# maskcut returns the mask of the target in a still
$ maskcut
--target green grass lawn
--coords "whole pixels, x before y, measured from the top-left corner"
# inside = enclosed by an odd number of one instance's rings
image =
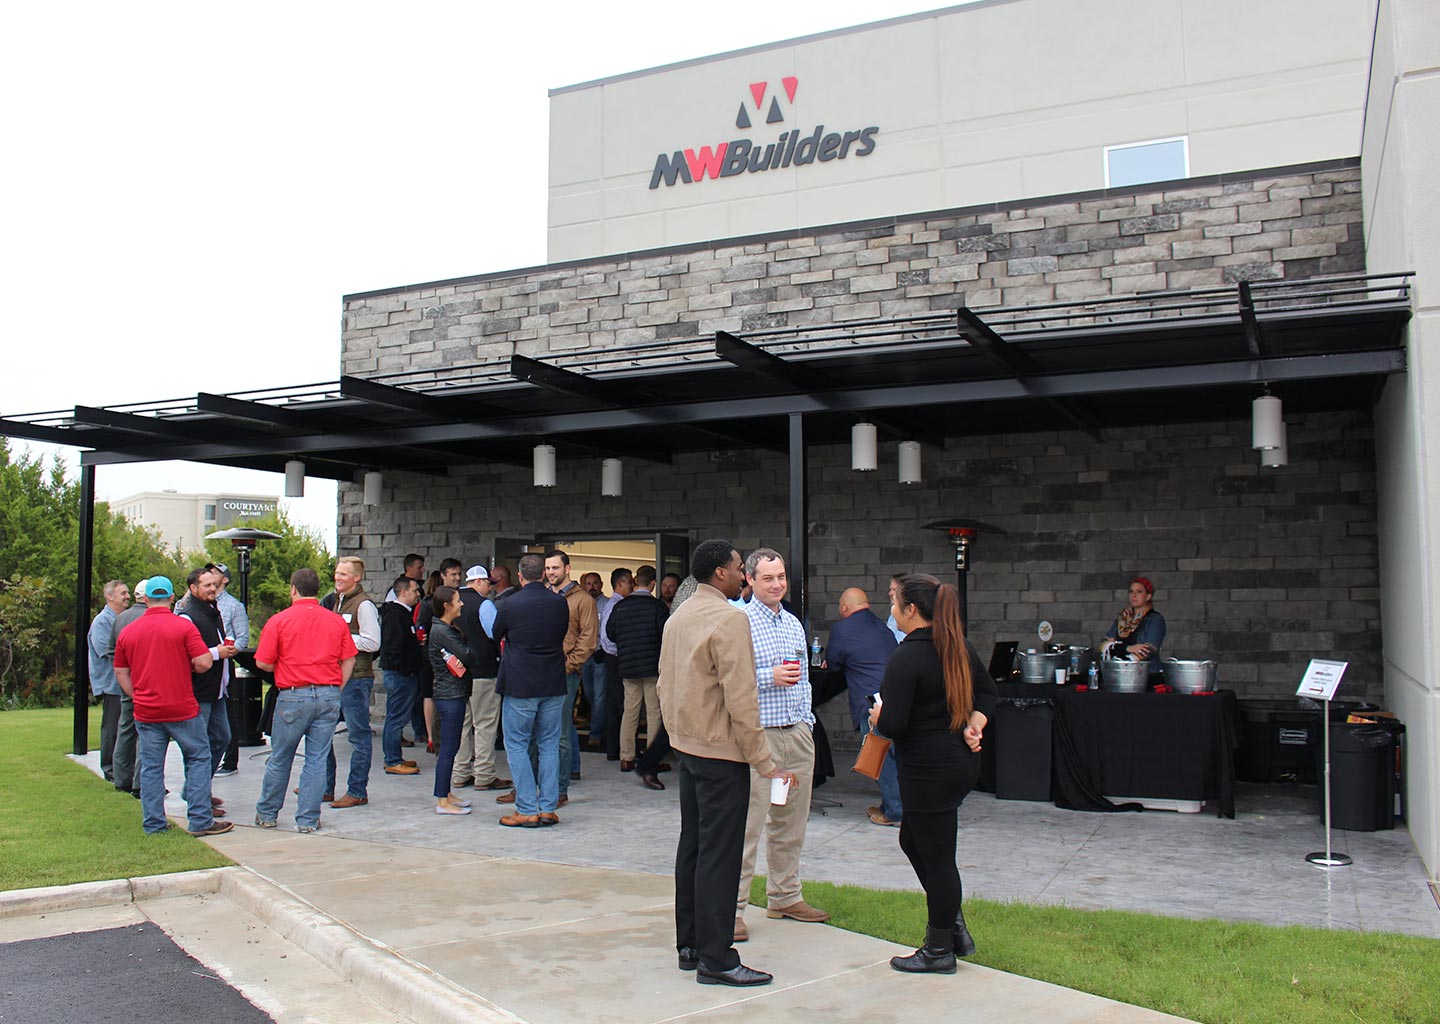
[[[139,802],[65,757],[71,748],[73,713],[69,708],[0,712],[0,890],[5,890],[157,874],[220,866],[233,863],[179,828],[153,836],[143,834]],[[100,708],[92,708],[89,733],[94,748],[100,733]]]
[[[979,951],[971,962],[1210,1024],[1434,1024],[1440,1020],[1440,941],[1407,936],[1185,919],[1118,911],[1094,911],[966,899],[965,914]],[[923,894],[805,882],[805,900],[830,912],[832,925],[897,943],[897,953],[906,953],[923,942],[926,913]],[[756,878],[751,901],[764,907],[764,879]]]

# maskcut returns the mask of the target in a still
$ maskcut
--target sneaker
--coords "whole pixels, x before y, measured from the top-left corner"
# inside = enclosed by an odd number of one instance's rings
[[[321,826],[318,823],[313,826],[297,826],[296,832],[300,834],[311,834],[319,831]]]
[[[219,835],[232,831],[235,827],[233,822],[223,821],[213,821],[212,825],[202,830],[189,832],[190,835],[199,837]]]
[[[221,767],[220,769],[214,772],[214,777],[217,778],[229,777],[237,774],[238,770],[237,768],[231,768]]]
[[[267,820],[263,819],[257,815],[254,821],[255,826],[262,829],[276,829],[278,824],[276,820]]]

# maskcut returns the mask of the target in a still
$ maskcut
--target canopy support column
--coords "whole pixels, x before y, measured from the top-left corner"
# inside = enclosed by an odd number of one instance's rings
[[[788,418],[789,545],[788,574],[790,585],[790,600],[796,615],[803,623],[807,623],[808,587],[808,482],[803,413],[789,413]]]
[[[81,491],[78,524],[78,551],[75,596],[75,626],[73,671],[74,696],[73,754],[83,756],[88,750],[88,711],[90,691],[88,660],[88,633],[93,552],[95,487],[95,465],[82,465],[80,472]]]

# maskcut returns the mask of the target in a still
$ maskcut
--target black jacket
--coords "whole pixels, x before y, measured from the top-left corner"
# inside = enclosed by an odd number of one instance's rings
[[[419,677],[424,657],[424,653],[415,636],[412,618],[413,610],[398,602],[386,602],[380,607],[379,614],[381,625],[381,645],[379,653],[379,663],[383,669],[403,676]]]
[[[661,637],[668,612],[664,604],[651,594],[637,591],[624,599],[610,612],[606,628],[607,637],[616,645],[621,676],[629,679],[658,677]]]
[[[950,734],[950,724],[943,669],[933,639],[933,628],[927,627],[911,631],[886,662],[881,690],[883,706],[876,730],[892,739],[901,750],[930,734]],[[997,685],[967,638],[966,647],[971,677],[973,708],[993,720],[998,697]]]
[[[468,586],[459,590],[463,608],[458,624],[469,645],[476,655],[474,674],[476,678],[494,679],[498,673],[499,655],[498,645],[485,632],[480,620],[480,610],[487,599]]]
[[[521,698],[564,696],[566,691],[564,643],[569,626],[569,606],[564,598],[546,589],[542,582],[526,584],[498,606],[494,627],[495,639],[504,645],[499,671],[497,689],[503,696]]]
[[[223,642],[223,620],[217,605],[199,600],[191,595],[186,598],[177,613],[193,621],[199,631],[203,641],[208,648],[215,648]],[[196,701],[213,702],[220,698],[222,675],[224,671],[224,660],[216,658],[211,668],[203,673],[192,673],[192,684]]]
[[[476,655],[459,630],[436,617],[432,622],[427,642],[428,656],[433,677],[433,691],[435,700],[460,699],[469,699],[473,689],[473,675]],[[457,677],[445,663],[446,655],[453,655],[459,658],[466,670],[465,675]]]

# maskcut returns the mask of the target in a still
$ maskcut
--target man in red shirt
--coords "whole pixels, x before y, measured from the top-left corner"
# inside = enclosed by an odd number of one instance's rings
[[[256,826],[274,829],[289,785],[294,757],[303,737],[305,749],[295,821],[298,833],[317,831],[328,759],[340,713],[340,694],[354,667],[357,650],[345,621],[318,603],[319,576],[312,568],[296,570],[291,577],[291,607],[272,616],[265,624],[255,656],[258,669],[274,673],[277,695],[271,737],[271,749],[256,810]]]
[[[184,794],[188,809],[188,831],[197,836],[222,834],[233,829],[233,823],[215,821],[211,800],[211,757],[207,733],[191,683],[192,673],[204,673],[214,661],[192,621],[171,614],[174,589],[169,579],[157,576],[145,581],[143,592],[148,601],[147,612],[123,631],[116,641],[114,665],[117,679],[124,693],[132,697],[140,754],[139,771],[143,829],[149,835],[170,828],[165,816],[165,762],[169,741],[173,738],[183,753],[185,777]]]

